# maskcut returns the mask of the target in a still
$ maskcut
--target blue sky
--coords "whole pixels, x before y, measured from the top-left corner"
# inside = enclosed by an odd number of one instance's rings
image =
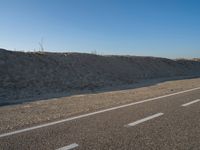
[[[38,42],[43,38],[44,46],[47,51],[54,51],[67,52],[65,51],[87,52],[96,51],[100,54],[142,55],[167,57],[171,58],[184,57],[188,58],[193,57],[200,57],[200,0],[0,0],[0,47],[12,50],[38,50],[39,46]]]

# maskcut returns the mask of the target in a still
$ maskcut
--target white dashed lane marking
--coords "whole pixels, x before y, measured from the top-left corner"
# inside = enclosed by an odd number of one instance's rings
[[[132,123],[130,123],[127,125],[124,126],[126,127],[130,127],[135,126],[139,124],[147,121],[158,117],[163,115],[163,113],[159,113],[155,114],[151,116],[141,119]]]
[[[78,144],[74,143],[69,145],[68,145],[64,147],[57,149],[55,150],[70,150],[75,148],[78,147]]]
[[[200,99],[198,99],[184,104],[182,105],[181,106],[185,107],[195,103],[200,102]]]

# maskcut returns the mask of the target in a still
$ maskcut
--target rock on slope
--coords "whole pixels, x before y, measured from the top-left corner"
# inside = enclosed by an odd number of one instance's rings
[[[163,58],[147,57],[125,56],[101,56],[89,54],[75,53],[58,53],[36,52],[14,52],[0,49],[0,100],[5,101],[9,99],[15,100],[51,93],[69,92],[73,90],[95,89],[99,87],[104,87],[134,83],[140,80],[146,79],[166,77],[200,75],[200,62],[187,60],[172,60]]]

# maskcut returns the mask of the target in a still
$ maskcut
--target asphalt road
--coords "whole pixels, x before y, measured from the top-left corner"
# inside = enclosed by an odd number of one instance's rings
[[[48,149],[56,150],[54,149],[66,150],[70,149],[97,150],[138,150],[200,150],[200,89],[196,90],[160,98],[150,101],[144,101],[144,102],[115,109],[82,117],[78,117],[74,119],[60,123],[49,125],[39,128],[27,130],[22,132],[9,134],[4,136],[0,135],[0,150],[43,150]]]

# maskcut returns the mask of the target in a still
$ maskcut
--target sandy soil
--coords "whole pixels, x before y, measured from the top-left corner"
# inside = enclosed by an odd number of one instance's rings
[[[72,116],[106,108],[119,105],[142,100],[149,98],[167,94],[188,89],[194,88],[200,86],[200,78],[196,78],[194,79],[189,79],[170,81],[164,82],[157,84],[145,87],[116,91],[106,92],[102,93],[90,94],[77,95],[40,101],[27,103],[19,105],[8,106],[0,107],[0,132],[2,133],[6,131],[9,131],[22,128],[44,123],[44,122],[48,122],[65,118]]]

